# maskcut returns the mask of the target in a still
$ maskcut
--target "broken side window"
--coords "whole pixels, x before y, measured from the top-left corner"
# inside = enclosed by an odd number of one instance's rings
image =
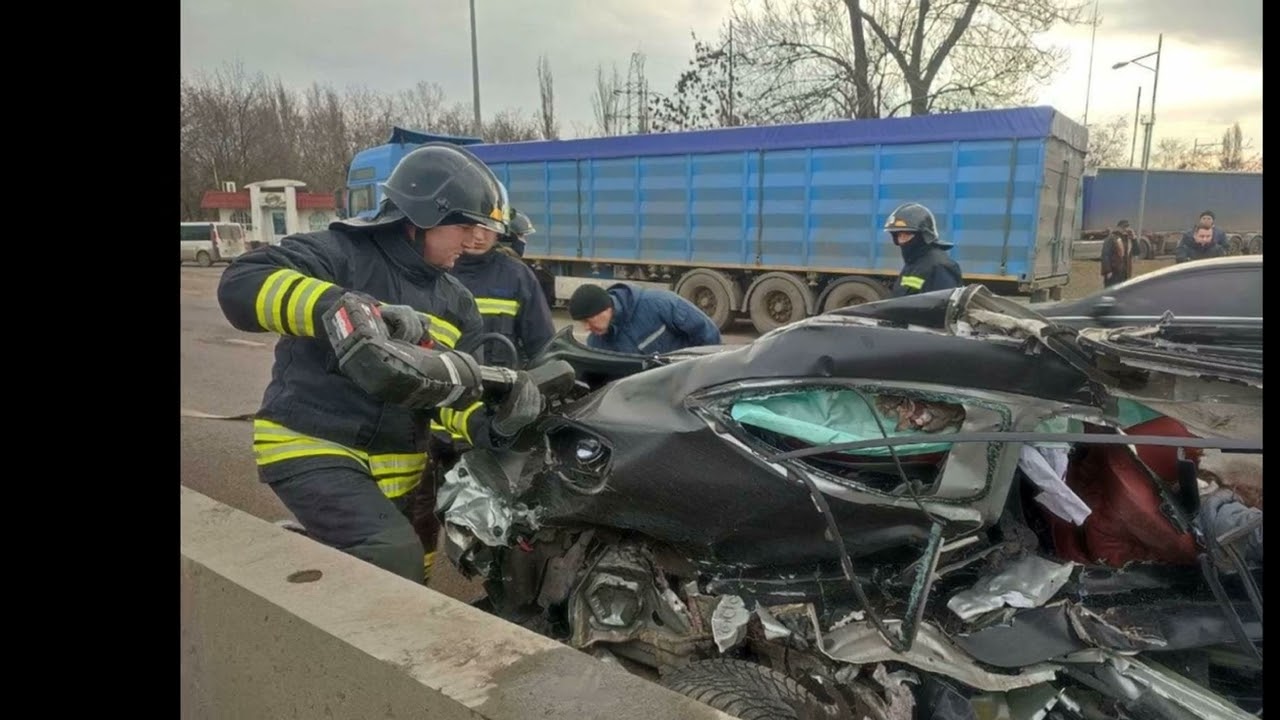
[[[966,418],[965,406],[951,398],[927,397],[899,392],[866,393],[843,387],[826,387],[739,397],[730,406],[727,413],[752,437],[779,451],[885,437],[920,436],[921,442],[895,448],[900,463],[909,480],[922,487],[932,486],[941,471],[952,445],[937,438],[959,431]],[[838,452],[807,458],[803,462],[817,470],[882,491],[890,491],[902,484],[901,474],[889,448],[865,448],[854,453]]]

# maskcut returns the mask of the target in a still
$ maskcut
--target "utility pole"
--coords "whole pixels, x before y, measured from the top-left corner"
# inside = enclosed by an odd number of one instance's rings
[[[1134,127],[1132,137],[1131,150],[1130,167],[1134,166],[1135,161],[1137,138],[1138,140],[1138,126],[1140,115],[1142,88],[1140,85],[1137,93],[1137,100],[1135,106]]]
[[[738,126],[734,114],[734,87],[733,60],[734,56],[733,51],[733,24],[731,18],[728,25],[728,55],[727,59],[728,65],[728,118],[730,126]]]
[[[1156,51],[1132,59],[1114,64],[1111,69],[1118,69],[1130,64],[1135,64],[1154,73],[1151,110],[1146,126],[1142,164],[1142,176],[1139,200],[1137,236],[1142,238],[1149,169],[1150,151],[1156,117],[1156,98],[1160,65],[1162,57],[1162,43],[1163,33],[1158,35]],[[1144,65],[1139,61],[1155,55],[1155,68]]]
[[[1091,39],[1086,90],[1086,97],[1084,111],[1083,123],[1087,129],[1091,89],[1092,74],[1094,55],[1094,51],[1096,36],[1096,30],[1098,23],[1098,0],[1095,0],[1093,14]]]
[[[473,89],[473,110],[474,114],[473,121],[473,134],[478,138],[481,134],[482,124],[481,119],[480,94],[478,64],[477,31],[475,5],[475,0],[470,0],[470,19]]]

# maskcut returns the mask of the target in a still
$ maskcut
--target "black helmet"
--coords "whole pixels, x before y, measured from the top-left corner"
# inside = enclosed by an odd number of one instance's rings
[[[937,245],[943,248],[951,247],[951,243],[945,242],[939,238],[935,219],[931,211],[926,207],[918,203],[906,203],[894,209],[887,218],[883,229],[890,234],[901,232],[912,232],[922,236],[926,243]]]
[[[382,187],[386,200],[377,215],[367,222],[352,220],[340,223],[357,227],[388,224],[406,218],[420,229],[429,229],[447,222],[475,223],[490,228],[501,235],[507,233],[510,209],[506,189],[489,167],[467,150],[451,143],[434,142],[421,145],[404,156],[395,167]]]
[[[536,230],[528,216],[518,210],[512,209],[511,214],[511,220],[509,224],[509,233],[513,236],[522,236],[536,233]]]

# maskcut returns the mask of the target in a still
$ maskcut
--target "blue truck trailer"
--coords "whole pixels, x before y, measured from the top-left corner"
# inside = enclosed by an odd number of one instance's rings
[[[1215,224],[1226,232],[1231,251],[1236,254],[1262,252],[1262,172],[1149,170],[1142,236],[1139,243],[1143,256],[1150,258],[1173,253],[1182,235],[1194,227],[1201,212],[1209,210],[1215,214]],[[1100,168],[1084,178],[1082,237],[1100,240],[1119,220],[1128,219],[1136,228],[1141,192],[1142,172],[1141,168]]]
[[[468,145],[505,183],[514,206],[530,216],[538,231],[528,239],[525,261],[556,276],[558,296],[577,283],[621,281],[662,284],[696,303],[722,328],[743,314],[762,332],[819,312],[885,297],[903,261],[882,226],[898,204],[914,200],[930,207],[969,283],[983,283],[998,293],[1030,295],[1033,300],[1056,297],[1070,276],[1072,242],[1077,236],[1087,134],[1084,127],[1048,106],[901,118],[841,121],[571,140]],[[351,191],[368,195],[347,204],[354,212],[380,201],[375,185],[391,171],[388,161],[413,143],[392,143],[357,153],[350,167]]]

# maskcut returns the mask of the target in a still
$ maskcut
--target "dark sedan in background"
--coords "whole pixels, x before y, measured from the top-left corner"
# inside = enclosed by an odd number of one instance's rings
[[[1172,324],[1204,326],[1262,326],[1263,273],[1261,254],[1225,257],[1181,263],[1140,275],[1123,283],[1105,288],[1078,299],[1030,305],[1035,311],[1060,323],[1077,328],[1092,327],[1109,328],[1158,324],[1167,311],[1172,314]]]

